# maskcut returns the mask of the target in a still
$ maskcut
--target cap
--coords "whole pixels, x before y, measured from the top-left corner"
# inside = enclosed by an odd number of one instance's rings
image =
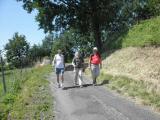
[[[95,47],[92,49],[97,51],[98,49],[99,48]]]

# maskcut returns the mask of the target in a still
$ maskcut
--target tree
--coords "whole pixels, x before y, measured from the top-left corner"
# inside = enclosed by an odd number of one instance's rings
[[[119,0],[53,0],[55,1],[47,0],[16,0],[19,1],[23,1],[23,5],[24,9],[28,11],[30,14],[35,8],[38,12],[38,13],[35,20],[39,22],[39,27],[43,29],[44,29],[45,32],[60,31],[73,27],[74,28],[78,28],[83,34],[92,32],[94,37],[94,43],[101,51],[102,46],[101,33],[103,26],[110,23],[115,17],[117,12],[119,9]]]
[[[62,33],[59,38],[55,38],[53,42],[52,53],[52,57],[57,53],[58,49],[61,49],[64,55],[65,59],[65,61],[70,61],[73,57],[73,52],[74,54],[73,48],[74,44],[73,43],[73,39],[71,37],[73,36],[70,36],[70,33],[66,31],[63,35]]]
[[[41,59],[46,56],[46,53],[44,52],[46,52],[44,48],[43,49],[42,45],[38,45],[34,44],[29,50],[29,58],[31,63],[35,63],[35,62],[43,60]]]
[[[9,43],[6,44],[5,49],[7,51],[6,53],[7,61],[12,65],[15,67],[18,67],[16,68],[22,67],[28,64],[28,57],[29,49],[29,45],[26,40],[26,37],[24,35],[20,35],[17,33],[15,33],[12,39],[9,39]]]
[[[53,35],[51,34],[47,35],[49,36],[45,36],[45,37],[42,41],[42,48],[44,51],[44,56],[46,56],[50,57],[52,49],[53,43]]]

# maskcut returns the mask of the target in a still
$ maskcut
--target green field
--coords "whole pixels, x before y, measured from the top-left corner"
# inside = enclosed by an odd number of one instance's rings
[[[46,75],[48,75],[51,71],[51,67],[49,66],[44,66],[46,67],[32,68],[26,69],[22,71],[22,75],[20,71],[21,70],[17,70],[7,71],[5,77],[6,75],[7,93],[5,94],[3,93],[2,84],[1,82],[0,85],[0,112],[0,117],[2,120],[6,120],[8,116],[9,117],[13,120],[24,119],[38,119],[42,118],[46,120],[51,119],[55,116],[51,113],[53,113],[53,98],[50,93],[49,86],[49,81],[47,81]]]

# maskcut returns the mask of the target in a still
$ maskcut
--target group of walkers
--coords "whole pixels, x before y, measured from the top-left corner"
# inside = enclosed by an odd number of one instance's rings
[[[84,60],[83,56],[81,56],[80,52],[76,52],[74,57],[72,61],[72,64],[74,68],[74,74],[75,72],[74,78],[75,86],[78,86],[83,87],[84,84],[82,75],[84,71],[85,67],[84,64]],[[97,82],[97,80],[96,80],[100,73],[100,70],[102,67],[101,57],[99,52],[98,51],[97,47],[95,47],[93,48],[93,52],[90,56],[89,61],[89,67],[91,71],[93,82],[93,86],[96,86]],[[64,57],[61,50],[58,50],[58,52],[54,57],[52,64],[55,68],[55,72],[57,76],[57,80],[58,88],[64,88],[63,84],[64,80],[64,78],[65,64]]]

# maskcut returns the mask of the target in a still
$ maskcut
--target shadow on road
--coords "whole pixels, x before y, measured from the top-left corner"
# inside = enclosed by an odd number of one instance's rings
[[[73,89],[76,88],[80,88],[80,86],[77,86],[76,85],[72,86],[64,87],[63,90]],[[102,83],[95,85],[98,86],[102,86],[106,84],[109,84],[109,80],[103,80]],[[93,84],[83,84],[83,88],[91,86],[93,86]]]
[[[99,84],[96,86],[101,86],[107,84],[109,84],[109,80],[104,80]]]
[[[68,87],[64,87],[63,90],[73,89],[76,88],[80,88],[80,86],[70,86]],[[92,84],[83,84],[83,88],[90,86],[92,86]]]

